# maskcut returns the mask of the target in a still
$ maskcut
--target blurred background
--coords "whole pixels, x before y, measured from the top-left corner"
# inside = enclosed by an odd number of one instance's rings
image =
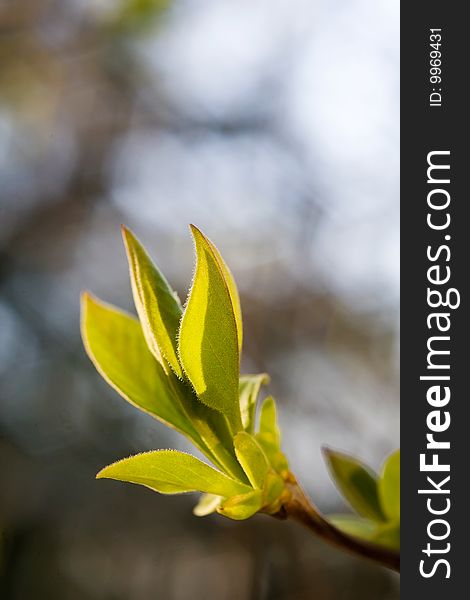
[[[398,599],[398,579],[384,570],[330,548],[296,525],[260,516],[240,524],[215,516],[199,520],[190,513],[196,496],[163,497],[137,486],[93,479],[104,464],[139,451],[163,447],[189,448],[183,439],[128,405],[101,380],[86,357],[79,336],[79,291],[86,288],[112,303],[131,309],[131,295],[119,223],[131,226],[184,299],[194,264],[188,222],[194,222],[212,238],[233,270],[241,292],[245,332],[243,372],[270,372],[270,391],[278,398],[284,446],[295,472],[323,511],[342,511],[343,504],[327,474],[320,450],[322,443],[357,454],[378,469],[384,455],[399,445],[398,364],[399,235],[398,222],[399,0],[1,0],[0,5],[0,425],[0,598],[7,600],[303,600]]]

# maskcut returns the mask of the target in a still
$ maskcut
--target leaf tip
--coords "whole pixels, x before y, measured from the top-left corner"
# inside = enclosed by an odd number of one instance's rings
[[[108,468],[109,467],[104,467],[95,475],[95,479],[102,479],[107,478],[106,471]]]
[[[82,307],[88,303],[92,298],[92,293],[87,290],[82,290],[80,293],[80,303]]]
[[[93,304],[95,306],[103,305],[103,302],[98,299],[94,294],[87,290],[82,290],[80,296],[80,322],[82,334],[84,339],[86,339],[86,322],[89,311]]]
[[[197,242],[197,240],[202,240],[205,245],[210,246],[209,240],[208,240],[207,236],[203,233],[201,229],[195,225],[191,223],[190,222],[189,227],[193,237],[194,241]]]
[[[136,238],[134,234],[130,228],[123,224],[122,223],[120,227],[121,229],[121,233],[124,245],[127,253],[129,254],[130,252],[131,246],[136,240]]]
[[[269,374],[267,373],[262,373],[262,379],[261,381],[263,385],[269,385],[271,381],[271,378]]]
[[[355,457],[347,452],[340,451],[324,444],[321,449],[323,456],[328,463],[332,463],[337,460],[356,461]]]

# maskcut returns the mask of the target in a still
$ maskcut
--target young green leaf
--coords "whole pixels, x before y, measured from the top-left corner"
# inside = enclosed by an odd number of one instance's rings
[[[239,392],[241,416],[244,429],[249,433],[254,433],[256,406],[261,385],[269,383],[269,376],[264,373],[263,374],[253,375],[244,375],[240,377],[239,384]]]
[[[188,492],[199,491],[222,496],[231,496],[250,492],[250,487],[230,478],[193,456],[176,450],[161,450],[139,454],[116,462],[106,467],[99,472],[96,477],[112,479],[143,485],[155,491],[166,494],[174,494]]]
[[[400,530],[399,523],[393,522],[376,522],[366,519],[349,515],[332,515],[328,517],[328,521],[338,529],[351,536],[366,540],[375,544],[395,550],[400,550]]]
[[[202,494],[197,504],[193,509],[193,514],[200,517],[209,515],[217,511],[217,509],[223,501],[223,497],[217,495],[211,494]]]
[[[162,368],[150,352],[145,341],[139,321],[130,315],[108,304],[102,302],[87,293],[83,293],[81,303],[81,326],[83,342],[91,360],[104,379],[130,403],[186,435],[200,447],[205,447],[187,416],[174,399],[169,381]]]
[[[324,453],[330,472],[339,489],[354,509],[362,516],[377,521],[383,521],[384,517],[380,505],[377,486],[377,476],[367,467],[358,460],[346,454],[325,448]]]
[[[378,484],[379,488],[380,500],[383,511],[389,520],[400,521],[400,450],[398,450],[390,455],[385,462],[383,468]]]
[[[264,401],[261,408],[259,427],[259,434],[267,441],[277,447],[280,447],[280,431],[277,422],[277,412],[274,398],[272,396],[268,396]]]
[[[174,402],[180,406],[210,452],[201,449],[211,461],[229,475],[244,482],[248,482],[243,470],[237,460],[234,452],[232,432],[225,416],[203,404],[199,401],[189,383],[183,380],[179,380],[173,373],[168,373],[168,381],[173,393]]]
[[[260,413],[259,430],[255,437],[267,456],[272,467],[277,471],[281,473],[289,468],[287,459],[280,449],[280,431],[277,422],[276,405],[273,397],[269,396],[263,402]]]
[[[265,480],[263,490],[263,503],[265,510],[271,514],[275,514],[279,511],[281,503],[281,497],[285,489],[285,480],[277,473],[271,469],[268,473]]]
[[[185,372],[193,386],[198,397],[204,404],[226,415],[235,431],[242,429],[238,396],[239,378],[239,353],[237,328],[232,301],[227,281],[223,271],[211,245],[199,230],[192,226],[197,258],[195,274],[187,305],[181,323],[179,337],[179,352],[181,363]]]
[[[104,379],[130,403],[187,436],[212,462],[234,477],[244,480],[245,476],[235,456],[231,433],[224,416],[200,403],[187,383],[180,380],[171,372],[166,375],[161,366],[150,352],[144,338],[139,321],[130,315],[122,311],[100,301],[88,294],[82,294],[82,335],[85,347],[90,358]]]
[[[351,515],[330,515],[327,520],[338,529],[351,536],[356,537],[370,541],[373,540],[377,533],[378,529],[377,523],[371,520]]]
[[[218,262],[224,276],[229,292],[236,322],[238,342],[240,356],[242,349],[243,333],[242,316],[240,300],[237,286],[232,274],[217,248],[210,239],[204,236],[205,240],[211,249],[214,256]]]
[[[247,519],[252,516],[261,509],[263,503],[261,490],[251,490],[253,491],[231,497],[222,503],[217,509],[218,513],[235,520],[242,520]]]
[[[383,546],[396,550],[400,550],[400,522],[394,521],[389,521],[381,526],[377,531],[373,539],[374,542]]]
[[[168,373],[168,363],[178,377],[184,377],[177,355],[177,337],[182,311],[182,307],[176,294],[172,289],[165,278],[152,261],[143,247],[131,231],[123,226],[122,231],[128,258],[130,271],[132,288],[135,304],[147,343],[151,351]]]
[[[237,433],[234,439],[234,445],[237,458],[253,487],[259,489],[263,488],[270,466],[265,454],[263,450],[254,437],[246,432],[242,431]]]

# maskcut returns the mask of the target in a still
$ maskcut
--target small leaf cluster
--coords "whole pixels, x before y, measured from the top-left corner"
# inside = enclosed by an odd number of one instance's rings
[[[194,277],[184,307],[173,289],[132,232],[123,227],[123,237],[129,264],[131,284],[137,318],[86,293],[82,297],[81,328],[86,351],[102,377],[130,403],[185,436],[206,457],[207,463],[190,454],[173,450],[154,450],[120,460],[102,469],[96,476],[142,485],[163,494],[202,493],[193,513],[202,516],[217,512],[233,519],[246,519],[258,512],[298,520],[328,541],[399,570],[400,518],[400,451],[387,458],[379,476],[355,457],[325,449],[325,455],[331,474],[339,489],[357,515],[333,515],[326,520],[308,499],[295,478],[281,449],[281,439],[274,398],[267,396],[257,411],[261,388],[270,381],[266,374],[240,375],[243,329],[239,295],[232,275],[214,244],[195,226],[191,226],[196,256]]]
[[[400,450],[395,451],[384,461],[380,474],[376,474],[372,469],[357,459],[349,455],[329,449],[324,449],[324,453],[331,475],[339,490],[357,515],[335,515],[330,517],[329,521],[346,534],[398,551],[400,547]]]
[[[287,460],[281,450],[274,398],[268,396],[262,404],[257,422],[257,407],[261,386],[269,381],[266,374],[240,375],[243,328],[239,296],[233,276],[213,243],[196,226],[191,226],[196,256],[195,272],[185,306],[132,232],[123,226],[123,237],[129,263],[131,283],[137,318],[86,293],[82,295],[81,329],[86,351],[102,377],[130,403],[182,434],[208,459],[212,466],[192,455],[174,450],[159,450],[143,453],[121,460],[102,469],[96,476],[139,484],[161,493],[172,494],[198,491],[203,494],[193,512],[201,517],[215,511],[233,519],[245,519],[259,511],[274,514],[279,510],[289,475]]]

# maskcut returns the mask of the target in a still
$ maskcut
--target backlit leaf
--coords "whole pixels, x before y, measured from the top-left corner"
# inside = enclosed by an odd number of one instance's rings
[[[281,497],[285,489],[285,480],[277,473],[271,469],[268,473],[265,480],[263,490],[263,501],[265,506],[264,509],[268,512],[273,514],[278,512],[281,501]]]
[[[188,384],[180,380],[171,372],[166,375],[163,369],[150,352],[145,341],[139,321],[127,313],[100,301],[88,294],[83,294],[82,299],[82,335],[88,355],[104,379],[132,404],[187,436],[215,464],[231,475],[242,480],[247,480],[235,456],[230,429],[223,415],[201,404]]]
[[[374,542],[383,546],[396,550],[400,550],[400,523],[396,521],[389,521],[378,528],[377,532],[373,539]]]
[[[250,491],[249,487],[235,480],[230,478],[193,456],[176,450],[159,450],[140,454],[121,460],[106,467],[99,472],[96,477],[112,479],[143,485],[153,490],[161,493],[170,494],[198,491],[224,496],[243,494]]]
[[[270,396],[263,401],[260,413],[259,426],[259,430],[255,437],[267,456],[271,465],[276,471],[281,472],[288,470],[288,462],[285,456],[280,449],[280,431],[277,422],[277,412],[274,398]]]
[[[237,495],[229,498],[218,507],[217,512],[225,516],[235,520],[243,520],[252,516],[261,509],[263,503],[261,490],[253,490],[244,494]]]
[[[220,505],[223,500],[222,496],[211,494],[202,494],[197,504],[193,510],[193,514],[200,517],[209,515],[217,511],[217,509]]]
[[[81,326],[83,341],[88,355],[103,378],[127,400],[132,404],[188,436],[199,446],[204,446],[190,421],[175,400],[168,379],[161,366],[150,352],[145,341],[139,321],[130,315],[85,293],[82,297],[81,306]]]
[[[268,396],[263,402],[260,413],[259,432],[260,435],[275,446],[279,447],[280,443],[280,431],[277,422],[277,412],[274,398],[272,396]]]
[[[218,262],[223,274],[228,287],[236,323],[239,352],[241,356],[243,337],[243,330],[241,306],[237,286],[232,274],[217,248],[210,239],[204,236],[205,240],[210,247],[214,256]]]
[[[247,483],[248,480],[236,458],[233,446],[233,439],[231,429],[225,416],[203,404],[199,401],[189,383],[178,379],[173,373],[169,373],[168,378],[174,394],[174,402],[180,404],[192,425],[210,451],[205,453],[212,462],[228,474]]]
[[[263,488],[270,467],[264,452],[254,437],[243,431],[237,433],[234,439],[234,444],[236,455],[248,478],[253,487],[258,488]]]
[[[332,515],[328,517],[328,521],[337,528],[350,536],[359,538],[390,549],[396,550],[400,550],[400,529],[399,524],[392,522],[381,523],[367,519],[350,515]]]
[[[346,454],[328,449],[324,449],[324,454],[331,474],[336,484],[343,495],[351,505],[361,516],[374,520],[382,521],[384,518],[382,512],[378,495],[377,480],[377,476],[367,467],[355,458]]]
[[[248,433],[254,433],[255,421],[256,405],[260,390],[261,385],[269,383],[269,375],[262,373],[264,374],[250,375],[244,375],[240,377],[239,386],[240,407],[243,426]]]
[[[238,396],[239,380],[239,355],[237,326],[227,280],[211,245],[198,229],[192,226],[197,258],[195,274],[187,305],[182,318],[179,336],[179,353],[182,366],[193,386],[199,399],[208,406],[226,415],[235,431],[242,429]]]
[[[379,481],[379,488],[380,500],[383,511],[389,520],[400,521],[400,450],[397,450],[386,459]]]
[[[182,307],[176,294],[171,288],[166,279],[154,264],[140,243],[135,237],[131,231],[123,226],[122,230],[129,263],[133,295],[135,304],[147,343],[151,351],[167,372],[168,364],[179,377],[183,376],[177,353],[177,337],[182,311]]]
[[[371,541],[377,533],[378,527],[377,523],[373,521],[352,515],[330,515],[327,520],[337,528],[348,535]]]

